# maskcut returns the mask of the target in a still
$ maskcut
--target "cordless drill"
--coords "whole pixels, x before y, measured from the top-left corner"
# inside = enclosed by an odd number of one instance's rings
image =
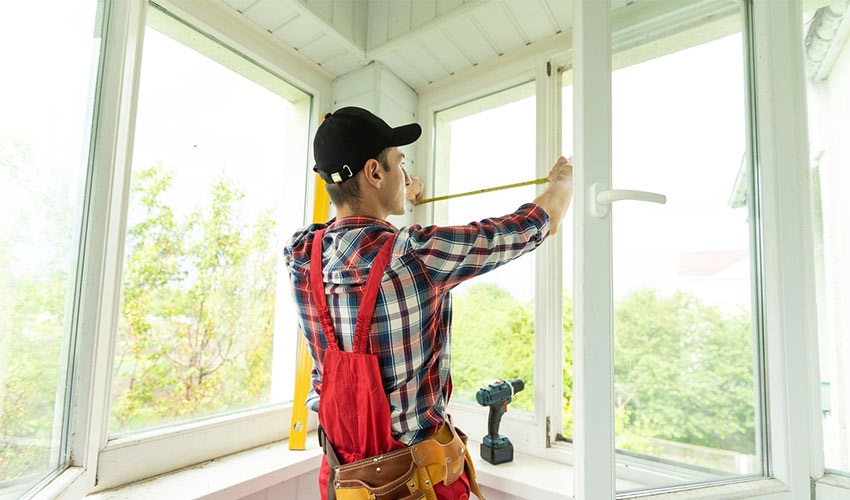
[[[483,406],[489,406],[488,427],[488,434],[483,439],[480,450],[482,458],[493,465],[513,461],[513,446],[508,437],[499,435],[499,428],[502,417],[507,410],[507,406],[512,400],[513,395],[524,389],[524,381],[520,379],[515,379],[509,381],[499,380],[486,387],[479,389],[476,395],[477,402]]]

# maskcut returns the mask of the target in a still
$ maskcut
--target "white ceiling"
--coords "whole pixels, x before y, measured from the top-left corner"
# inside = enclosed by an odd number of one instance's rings
[[[565,0],[224,0],[228,5],[336,76],[342,76],[374,60],[380,61],[415,89],[512,50],[557,34],[572,24],[572,2]]]
[[[243,15],[338,78],[377,59],[414,90],[468,68],[496,58],[508,52],[556,36],[572,27],[572,0],[223,0],[239,15]],[[740,0],[612,0],[615,50],[661,37],[740,11]]]

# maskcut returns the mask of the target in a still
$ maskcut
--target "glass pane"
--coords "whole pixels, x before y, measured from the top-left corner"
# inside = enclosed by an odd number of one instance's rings
[[[615,402],[615,436],[618,466],[617,491],[712,481],[762,473],[754,362],[754,343],[751,220],[747,202],[750,189],[748,176],[744,49],[741,12],[724,10],[730,2],[717,2],[718,16],[712,23],[616,54],[612,78],[613,132],[613,188],[655,191],[667,195],[667,205],[619,201],[613,211]],[[681,2],[665,2],[669,7],[680,6]]]
[[[526,388],[513,399],[510,410],[534,412],[534,256],[528,254],[491,272],[457,286],[452,292],[452,400],[475,404],[476,391],[497,379],[524,379]],[[534,86],[532,82],[437,113],[435,187],[436,193],[458,193],[535,179],[536,128]],[[438,202],[434,206],[435,224],[462,224],[490,217],[506,215],[536,197],[534,185]]]
[[[562,243],[563,307],[563,410],[561,436],[565,438],[572,438],[573,434],[573,286],[573,216],[571,208],[565,217],[559,230],[562,234],[563,244]],[[570,158],[574,155],[573,142],[573,98],[572,71],[567,71],[562,74],[561,117],[561,127],[562,131],[561,144],[562,157]]]
[[[309,96],[300,93],[275,76],[159,10],[151,8],[145,33],[128,216],[120,320],[113,381],[110,429],[112,434],[163,425],[292,399],[297,322],[279,257],[284,240],[303,224]]]
[[[64,449],[65,399],[75,282],[92,115],[101,38],[97,1],[76,2],[52,1],[44,2],[3,2],[0,6],[0,54],[4,75],[0,80],[0,208],[0,316],[4,320],[0,332],[0,496],[17,497],[53,471],[61,470],[67,463]]]
[[[850,147],[846,140],[850,127],[850,50],[847,43],[846,29],[850,24],[850,13],[846,0],[805,12],[803,19],[804,51],[807,69],[807,86],[814,226],[820,363],[825,465],[830,469],[850,473],[850,394],[850,371],[846,362],[850,357],[850,261],[847,257],[850,246],[850,202],[846,196],[850,183]]]

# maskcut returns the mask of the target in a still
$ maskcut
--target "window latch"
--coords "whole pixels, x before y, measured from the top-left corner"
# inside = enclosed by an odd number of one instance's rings
[[[631,190],[602,190],[600,183],[593,183],[590,188],[590,211],[592,215],[598,218],[604,218],[608,213],[609,207],[613,202],[627,200],[649,202],[661,204],[666,204],[667,198],[665,195],[651,192]]]

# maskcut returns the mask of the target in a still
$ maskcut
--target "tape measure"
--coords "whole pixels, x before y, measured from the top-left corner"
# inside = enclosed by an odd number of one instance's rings
[[[548,183],[550,179],[546,178],[539,179],[528,181],[500,186],[487,188],[461,193],[441,196],[423,199],[415,204],[418,205],[467,196],[507,189],[531,185]]]

